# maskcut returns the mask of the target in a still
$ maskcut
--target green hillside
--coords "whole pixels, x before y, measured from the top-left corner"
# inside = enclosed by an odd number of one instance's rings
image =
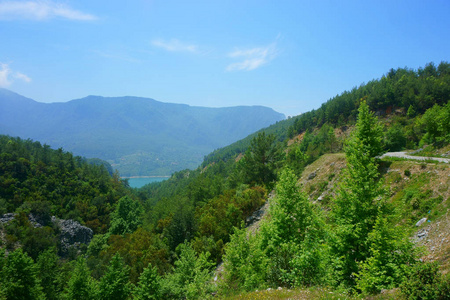
[[[1,225],[0,280],[0,298],[7,298],[17,290],[10,274],[20,274],[24,265],[30,269],[24,291],[34,298],[92,298],[111,299],[115,295],[121,299],[206,299],[214,297],[229,299],[293,299],[382,297],[420,299],[448,299],[450,286],[448,253],[450,242],[448,216],[449,164],[398,158],[378,158],[385,151],[418,149],[416,155],[448,157],[450,140],[449,63],[442,62],[438,67],[430,64],[416,71],[407,69],[392,70],[382,77],[329,100],[317,110],[275,124],[247,138],[211,153],[198,169],[178,171],[164,182],[150,184],[140,189],[131,189],[115,175],[111,177],[103,167],[90,165],[61,150],[52,150],[35,142],[2,136],[0,180],[4,213],[17,213],[15,220]],[[88,246],[69,257],[58,258],[54,249],[58,247],[56,228],[32,229],[25,216],[41,203],[46,203],[47,215],[54,214],[61,218],[75,218],[96,232]],[[29,247],[32,233],[45,229],[52,232],[55,242],[35,248]],[[42,169],[52,173],[38,177]],[[47,276],[44,270],[50,266],[53,271]],[[45,160],[47,150],[51,154],[52,160]],[[426,222],[415,226],[423,217]]]
[[[108,97],[92,96],[63,103],[39,103],[4,89],[0,89],[0,133],[23,138],[30,138],[50,145],[56,148],[62,148],[75,154],[91,158],[100,158],[109,162],[124,176],[169,175],[176,171],[188,168],[195,168],[202,162],[203,156],[215,149],[227,145],[271,124],[284,119],[284,115],[262,106],[245,106],[222,108],[193,107],[181,104],[163,103],[152,99],[135,97]]]

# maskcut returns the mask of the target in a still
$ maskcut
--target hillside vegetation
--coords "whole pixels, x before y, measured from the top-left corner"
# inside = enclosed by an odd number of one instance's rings
[[[109,161],[123,176],[166,175],[188,168],[195,168],[202,162],[203,156],[216,149],[240,139],[255,131],[284,119],[284,115],[262,106],[248,106],[221,108],[194,107],[180,104],[163,103],[152,99],[135,97],[108,97],[92,96],[63,103],[40,103],[0,88],[0,133],[15,136],[34,139],[57,148],[61,147],[75,154],[91,158],[98,158]]]
[[[392,70],[381,78],[330,99],[318,110],[275,124],[245,139],[210,153],[198,169],[178,171],[164,182],[151,184],[139,189],[131,189],[115,175],[110,177],[104,167],[87,165],[82,162],[73,169],[61,166],[61,174],[54,177],[62,192],[47,203],[48,210],[62,218],[74,218],[95,230],[96,234],[86,248],[63,259],[57,257],[57,243],[42,246],[33,252],[25,246],[33,231],[24,216],[1,226],[2,250],[0,257],[0,298],[8,299],[20,290],[33,298],[106,299],[205,299],[215,297],[231,299],[346,298],[383,294],[414,299],[449,299],[448,207],[449,165],[444,163],[412,161],[392,158],[378,158],[384,151],[423,148],[422,153],[448,155],[450,138],[450,107],[449,101],[450,65],[444,62],[435,67],[432,63],[417,71],[405,69]],[[31,141],[3,137],[1,176],[18,186],[24,186],[35,177],[37,166],[58,168],[58,154],[69,160],[70,154],[60,150],[49,150],[54,160],[45,162],[42,155],[31,155],[33,146],[49,149]],[[83,176],[79,168],[97,170],[108,177],[98,194],[86,197],[73,195],[75,206],[63,198],[65,187],[57,178],[76,178],[81,186],[97,187]],[[2,201],[10,206],[3,212],[16,212],[20,216],[35,212],[22,195],[1,186]],[[263,218],[251,233],[245,229],[255,218],[251,215],[269,199]],[[45,196],[54,189],[42,177],[39,186]],[[20,172],[19,162],[30,161],[30,171]],[[115,196],[106,203],[101,201],[103,192]],[[69,215],[73,208],[80,208],[76,216]],[[416,228],[416,222],[425,217],[425,223]],[[97,218],[100,226],[95,227],[89,222]],[[39,189],[29,189],[37,197]],[[36,198],[36,204],[44,203],[42,198]],[[333,107],[339,115],[331,114]],[[108,220],[99,217],[109,214]],[[218,274],[213,272],[219,263]],[[78,189],[75,183],[68,185]]]

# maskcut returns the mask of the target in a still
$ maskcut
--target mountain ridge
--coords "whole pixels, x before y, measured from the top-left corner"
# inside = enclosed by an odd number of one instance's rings
[[[149,98],[131,96],[115,97],[89,96],[64,102],[42,103],[5,89],[0,89],[0,133],[38,140],[57,148],[61,147],[78,155],[89,157],[96,157],[109,161],[123,176],[156,175],[168,175],[176,171],[187,168],[195,168],[201,163],[203,156],[216,149],[236,141],[260,129],[284,119],[284,115],[264,106],[240,106],[220,108],[214,108],[162,102]]]

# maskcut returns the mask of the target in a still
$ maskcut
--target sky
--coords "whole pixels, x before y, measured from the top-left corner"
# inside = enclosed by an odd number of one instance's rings
[[[380,78],[392,68],[407,67],[415,70],[431,62],[450,61],[450,0],[379,0],[293,1],[237,0],[233,1],[205,0],[180,1],[162,0],[105,1],[101,0],[48,0],[0,1],[0,86],[40,102],[63,102],[92,95],[113,97],[124,96],[148,97],[163,102],[182,103],[194,106],[221,107],[244,105],[264,105],[291,117],[319,107],[323,103],[335,96],[371,80]]]

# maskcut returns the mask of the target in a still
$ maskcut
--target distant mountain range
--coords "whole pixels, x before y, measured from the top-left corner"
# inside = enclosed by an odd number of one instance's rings
[[[194,107],[182,104],[163,103],[149,98],[129,97],[109,97],[91,96],[62,103],[40,103],[5,89],[0,89],[0,134],[29,138],[48,144],[54,148],[60,147],[77,155],[100,158],[108,161],[124,176],[168,175],[175,171],[190,168],[195,168],[201,163],[204,156],[213,150],[230,144],[260,129],[284,119],[284,115],[266,107],[258,106],[244,106],[221,108]]]

